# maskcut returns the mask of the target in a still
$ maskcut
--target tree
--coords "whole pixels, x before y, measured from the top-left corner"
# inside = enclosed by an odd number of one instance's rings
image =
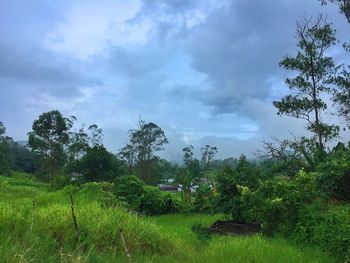
[[[140,120],[139,129],[134,129],[129,131],[129,144],[120,151],[120,155],[124,157],[127,161],[129,165],[129,170],[135,159],[136,164],[136,168],[138,177],[148,184],[154,184],[155,181],[151,173],[152,171],[151,166],[160,158],[154,154],[164,149],[164,145],[168,143],[168,139],[167,139],[163,130],[157,125],[151,122],[147,123]]]
[[[133,167],[136,160],[135,159],[135,153],[136,151],[133,146],[134,145],[128,144],[120,150],[119,155],[120,157],[126,161],[128,168],[128,175],[132,175],[133,171]]]
[[[102,129],[97,126],[96,124],[93,124],[88,127],[88,131],[90,132],[89,139],[91,147],[98,146],[96,145],[101,145],[102,143],[103,136]]]
[[[177,176],[177,180],[182,186],[183,200],[188,204],[190,204],[192,200],[191,193],[192,188],[195,184],[199,183],[201,176],[200,162],[195,158],[194,159],[193,150],[193,146],[191,145],[186,147],[182,150],[184,155],[183,160],[185,167],[179,170],[179,172]]]
[[[72,161],[81,159],[82,157],[86,152],[89,147],[89,141],[88,143],[89,138],[87,133],[85,132],[84,125],[82,125],[80,129],[78,131],[72,132],[69,133],[68,157],[68,158],[71,162]]]
[[[35,159],[32,152],[27,148],[29,147],[20,144],[16,142],[11,142],[9,146],[12,160],[13,164],[13,169],[18,171],[22,171],[28,173],[34,173],[36,167],[35,163]]]
[[[64,150],[67,145],[69,141],[69,136],[68,132],[71,127],[71,121],[63,116],[60,112],[56,110],[52,110],[52,111],[41,114],[38,119],[33,122],[32,131],[28,133],[29,137],[29,145],[33,153],[38,156],[41,161],[43,167],[42,168],[46,173],[49,177],[50,184],[52,184],[52,178],[58,171],[63,165],[65,160],[65,152]]]
[[[242,189],[247,192],[248,191],[257,189],[259,185],[259,175],[257,171],[247,159],[244,155],[241,155],[238,161],[236,168],[233,169],[227,166],[218,174],[216,187],[219,194],[218,202],[220,207],[224,213],[231,216],[235,220],[241,222],[245,222],[256,218],[250,218],[246,213],[245,201],[242,197]]]
[[[324,5],[328,3],[328,2],[333,3],[337,5],[341,14],[344,14],[345,17],[350,24],[350,1],[348,0],[321,0],[322,5]]]
[[[209,172],[212,168],[212,163],[216,154],[218,153],[217,147],[208,145],[203,146],[201,149],[202,154],[201,163],[203,171],[204,172],[206,177],[208,177],[208,174]]]
[[[347,123],[348,128],[350,129],[350,70],[349,64],[347,67],[343,65],[343,69],[332,81],[337,85],[338,89],[334,94],[334,102],[339,105],[339,116],[344,118]],[[337,5],[341,14],[343,14],[350,24],[350,0],[321,0],[323,6],[329,2]],[[346,51],[350,51],[350,43],[344,43],[343,46]]]
[[[10,174],[13,165],[12,161],[10,157],[10,143],[12,143],[12,138],[6,136],[6,129],[3,123],[0,120],[0,174],[6,175]]]
[[[264,149],[256,151],[256,156],[261,159],[266,160],[270,160],[274,162],[274,171],[270,171],[274,173],[274,174],[282,172],[283,175],[294,176],[301,168],[305,168],[308,171],[314,171],[318,163],[325,159],[327,153],[322,149],[321,149],[315,140],[304,137],[298,138],[294,136],[294,140],[280,140],[276,138],[272,138],[272,141],[263,141],[263,145]]]
[[[286,83],[293,93],[284,97],[279,101],[274,101],[273,104],[278,110],[278,114],[306,120],[308,124],[306,128],[314,134],[321,149],[325,149],[325,143],[338,135],[339,127],[335,125],[330,125],[322,122],[321,113],[327,109],[327,104],[322,100],[322,96],[332,93],[331,80],[331,75],[335,72],[336,68],[332,58],[325,55],[325,52],[336,43],[335,33],[330,24],[326,23],[325,19],[320,15],[316,20],[310,19],[305,19],[298,23],[297,32],[298,48],[296,57],[287,56],[280,62],[280,66],[284,68],[299,73],[295,78],[286,78]]]
[[[111,153],[102,145],[96,145],[95,147],[89,148],[84,156],[81,161],[81,170],[83,174],[85,181],[89,182],[110,181],[114,181],[114,179],[122,173],[122,165],[119,159]]]

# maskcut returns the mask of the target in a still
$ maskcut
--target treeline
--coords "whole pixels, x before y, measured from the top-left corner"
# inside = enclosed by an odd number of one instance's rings
[[[34,174],[39,180],[47,182],[56,187],[62,187],[71,183],[80,184],[80,183],[105,181],[112,182],[118,177],[124,175],[136,175],[140,180],[149,185],[155,185],[159,183],[166,183],[168,179],[174,183],[181,183],[186,191],[190,191],[191,187],[205,177],[208,181],[208,173],[226,164],[233,166],[237,163],[237,159],[232,158],[225,160],[214,160],[218,148],[208,145],[201,148],[201,157],[198,159],[193,156],[193,146],[183,148],[184,158],[184,165],[171,163],[156,154],[163,149],[168,140],[163,130],[153,122],[147,123],[141,120],[137,129],[133,129],[128,132],[129,142],[116,154],[109,152],[103,144],[103,131],[95,124],[90,125],[80,124],[75,116],[66,117],[56,110],[42,113],[33,123],[32,130],[28,134],[28,143],[19,144],[6,135],[6,128],[1,122],[0,174],[10,175],[12,169]]]
[[[6,135],[6,129],[3,123],[0,120],[0,174],[6,175],[10,174],[12,170],[23,171],[23,172],[32,173],[35,171],[36,167],[34,157],[32,153],[26,146],[14,141],[12,138]]]

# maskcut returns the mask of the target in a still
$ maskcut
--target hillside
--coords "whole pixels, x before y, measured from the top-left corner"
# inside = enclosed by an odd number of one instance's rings
[[[16,173],[10,177],[0,176],[0,257],[3,262],[128,262],[119,232],[121,228],[133,262],[333,262],[328,256],[316,249],[308,248],[301,249],[281,239],[267,239],[259,235],[250,237],[232,237],[212,236],[204,238],[192,232],[191,227],[199,223],[201,216],[180,214],[155,217],[141,217],[119,206],[111,192],[111,185],[106,183],[100,184],[92,183],[86,184],[80,188],[70,186],[58,191],[51,191],[47,185],[34,180],[25,174]],[[69,196],[70,192],[74,198],[79,237],[75,239]],[[203,216],[201,223],[208,226],[220,217],[218,216]]]

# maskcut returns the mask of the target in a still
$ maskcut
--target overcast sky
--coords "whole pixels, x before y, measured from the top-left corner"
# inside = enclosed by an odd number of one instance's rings
[[[18,140],[25,140],[33,121],[43,112],[58,108],[66,116],[75,115],[79,121],[88,124],[95,123],[104,129],[104,144],[115,153],[125,144],[128,130],[137,127],[139,116],[146,121],[158,124],[165,132],[170,142],[162,156],[172,160],[179,159],[184,145],[192,144],[198,149],[205,144],[216,145],[219,150],[219,157],[237,156],[241,153],[251,155],[263,140],[272,136],[283,138],[288,137],[289,133],[300,134],[304,131],[305,122],[277,116],[271,102],[282,97],[288,90],[283,82],[287,73],[279,68],[278,63],[285,54],[295,54],[296,41],[295,36],[296,20],[306,16],[316,16],[321,12],[325,13],[336,29],[338,38],[343,42],[350,33],[350,27],[334,6],[321,7],[318,0],[236,0],[232,1],[146,0],[103,0],[99,1],[77,0],[0,0],[0,121],[4,122],[8,134]],[[340,62],[347,56],[340,46],[329,51]]]

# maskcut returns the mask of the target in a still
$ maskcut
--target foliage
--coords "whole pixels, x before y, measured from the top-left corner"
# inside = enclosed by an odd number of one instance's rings
[[[155,215],[169,213],[174,213],[179,211],[180,205],[178,201],[168,194],[163,194],[158,188],[150,186],[145,185],[141,180],[134,176],[123,176],[118,178],[115,182],[114,192],[118,200],[119,200],[127,204],[132,209],[142,214],[149,215]]]
[[[194,209],[196,211],[202,213],[210,213],[215,212],[215,207],[216,197],[214,193],[213,189],[210,184],[204,183],[199,185],[199,186],[196,190],[195,199],[193,203]]]
[[[211,170],[212,163],[215,156],[218,152],[218,151],[217,147],[208,145],[205,145],[205,146],[201,148],[202,155],[201,162],[202,169],[206,172],[207,172],[210,170]]]
[[[199,160],[195,159],[194,157],[193,150],[193,146],[191,145],[182,149],[184,155],[183,157],[183,161],[185,165],[185,167],[181,168],[178,172],[176,177],[176,181],[180,183],[182,187],[182,193],[184,202],[188,205],[190,205],[192,201],[192,188],[197,184],[199,184],[202,177],[201,169]]]
[[[346,18],[349,23],[350,23],[350,1],[348,0],[320,0],[322,4],[323,5],[327,4],[327,2],[333,3],[337,5],[339,9],[339,10]]]
[[[27,146],[20,145],[19,143],[15,142],[11,142],[9,146],[10,148],[10,155],[13,161],[13,169],[15,170],[24,172],[29,173],[34,173],[36,168],[35,157],[31,151],[27,148]]]
[[[155,153],[164,149],[164,145],[168,143],[168,140],[163,130],[156,124],[151,122],[147,123],[140,120],[139,129],[134,129],[129,131],[129,143],[125,147],[121,149],[120,154],[123,158],[127,161],[129,169],[129,174],[133,173],[132,172],[132,166],[136,163],[136,169],[138,177],[148,184],[155,184],[155,179],[152,175],[152,170],[151,168],[158,159],[159,157],[155,155]]]
[[[139,217],[118,206],[114,205],[109,193],[113,186],[107,183],[87,183],[80,188],[74,187],[68,187],[59,191],[48,191],[48,186],[31,180],[28,175],[16,173],[13,177],[5,178],[7,182],[6,189],[0,189],[0,258],[5,262],[108,262],[128,262],[117,230],[122,228],[126,243],[132,255],[133,262],[259,262],[317,262],[322,263],[333,262],[331,258],[319,250],[306,246],[299,248],[284,239],[267,239],[261,236],[245,237],[228,237],[212,236],[211,241],[203,245],[191,230],[191,226],[200,222],[202,226],[208,227],[221,217],[220,215],[187,215],[179,214],[156,217]],[[79,240],[75,240],[71,220],[71,212],[68,193],[73,193],[75,204],[75,209],[79,230]],[[33,229],[30,235],[30,230],[33,198],[37,199],[36,204]]]
[[[328,198],[334,199],[340,201],[350,201],[350,142],[347,148],[342,144],[338,143],[338,147],[336,147],[333,151],[326,159],[324,162],[320,163],[317,168],[318,176],[317,178],[318,188],[323,197]]]
[[[316,188],[316,175],[312,173],[305,173],[302,169],[293,179],[279,178],[262,182],[255,193],[257,202],[256,205],[259,215],[259,219],[262,224],[264,234],[271,235],[277,232],[287,236],[294,230],[300,217],[301,209],[305,206],[313,202],[313,200],[317,197]]]
[[[298,52],[295,57],[287,56],[280,62],[280,66],[288,70],[295,71],[299,74],[294,78],[286,78],[286,84],[294,93],[284,97],[279,101],[274,101],[274,105],[278,110],[278,114],[303,119],[307,121],[307,129],[315,134],[319,145],[323,150],[324,143],[337,136],[339,128],[338,126],[326,124],[321,121],[321,113],[327,109],[327,103],[321,99],[322,95],[331,93],[332,89],[330,76],[334,73],[336,68],[332,57],[328,57],[325,52],[336,43],[335,33],[330,24],[326,23],[321,15],[315,20],[309,19],[299,22],[297,32],[298,48]]]
[[[242,199],[242,194],[243,194],[242,190],[247,189],[254,190],[258,187],[259,183],[259,175],[257,170],[249,162],[243,154],[239,159],[237,167],[233,169],[227,166],[218,174],[216,187],[219,194],[218,199],[218,203],[223,213],[230,215],[233,219],[239,221],[237,222],[255,221],[255,218],[253,218],[247,214],[247,202]]]
[[[135,176],[121,176],[116,179],[114,183],[114,192],[117,198],[118,199],[128,204],[132,209],[137,210],[137,209],[140,205],[140,199],[144,194],[144,183],[139,179]]]
[[[110,182],[114,181],[115,177],[120,176],[122,171],[122,165],[120,161],[111,153],[107,151],[103,145],[97,145],[92,148],[89,148],[79,163],[80,163],[80,169],[79,169],[82,173],[86,182],[110,181]]]
[[[326,206],[324,203],[316,202],[311,205],[303,208],[300,214],[300,218],[293,234],[293,236],[298,242],[302,242],[308,244],[317,245],[328,251],[341,262],[350,262],[350,218],[349,220],[350,209],[350,205],[336,206],[332,205]]]
[[[13,139],[7,136],[6,135],[6,129],[2,122],[0,120],[0,174],[8,175],[11,171],[13,165],[12,161],[10,157],[10,145]]]
[[[53,177],[59,170],[63,165],[65,161],[65,154],[64,149],[67,144],[69,140],[69,136],[68,132],[71,126],[71,122],[67,118],[63,117],[61,113],[56,110],[52,110],[54,111],[47,112],[40,115],[38,119],[33,122],[32,131],[28,133],[29,137],[29,141],[28,142],[31,149],[40,159],[43,167],[41,167],[49,177],[50,184],[52,181]]]

